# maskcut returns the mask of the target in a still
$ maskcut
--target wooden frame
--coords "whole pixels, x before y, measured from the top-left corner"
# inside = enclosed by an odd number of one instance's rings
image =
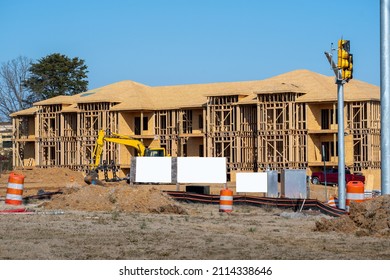
[[[227,157],[228,178],[234,181],[234,173],[240,171],[246,172],[289,169],[307,169],[309,175],[314,171],[322,168],[321,143],[327,143],[332,154],[327,164],[335,165],[337,161],[337,112],[333,80],[308,71],[297,71],[297,78],[292,78],[294,73],[287,73],[285,77],[261,81],[213,84],[209,85],[192,85],[148,88],[124,82],[104,87],[100,96],[99,89],[78,95],[71,103],[69,98],[60,98],[38,103],[32,110],[13,115],[14,139],[14,167],[21,168],[31,165],[44,168],[54,166],[67,167],[78,170],[88,170],[98,131],[102,129],[131,136],[141,140],[146,145],[164,147],[170,156],[186,156]],[[380,102],[376,95],[376,89],[369,85],[357,83],[346,96],[345,107],[345,128],[348,164],[356,172],[375,170],[372,174],[377,177],[380,170]],[[113,160],[129,168],[131,158],[134,154],[130,150],[111,143],[106,143],[103,159],[109,162]],[[112,92],[121,91],[122,97],[111,101],[107,95]],[[315,77],[296,83],[287,83],[285,79],[298,79],[303,77]],[[135,118],[139,118],[140,133],[135,135]],[[127,100],[125,94],[131,95],[133,103],[120,100]],[[147,113],[149,123],[144,127],[144,117]],[[169,102],[163,103],[163,93],[169,98]],[[192,96],[196,97],[194,104],[190,104]],[[324,116],[326,127],[321,127]],[[134,85],[141,92],[134,92]],[[330,86],[322,86],[329,82]]]

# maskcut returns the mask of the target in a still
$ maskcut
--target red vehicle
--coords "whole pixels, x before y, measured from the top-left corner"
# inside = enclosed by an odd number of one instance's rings
[[[326,170],[326,183],[329,184],[338,184],[338,168],[330,168]],[[356,174],[352,174],[349,169],[345,169],[345,180],[347,184],[350,181],[360,181],[364,183],[366,178],[362,175]],[[312,183],[314,184],[318,184],[325,183],[325,175],[323,171],[319,172],[313,172],[311,178]]]

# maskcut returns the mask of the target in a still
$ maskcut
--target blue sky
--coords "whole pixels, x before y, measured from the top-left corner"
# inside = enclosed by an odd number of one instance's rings
[[[379,0],[274,0],[181,0],[110,0],[106,1],[76,0],[0,0],[0,62],[6,62],[21,55],[35,60],[56,52],[69,56],[84,59],[89,71],[89,89],[124,80],[131,80],[152,86],[235,81],[260,80],[297,69],[306,69],[330,76],[334,75],[323,53],[329,51],[332,42],[336,45],[340,36],[351,41],[351,51],[354,55],[354,78],[376,85],[380,85],[380,16]]]

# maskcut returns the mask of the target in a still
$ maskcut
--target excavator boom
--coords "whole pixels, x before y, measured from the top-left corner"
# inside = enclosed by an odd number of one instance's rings
[[[165,149],[163,148],[159,148],[147,149],[141,141],[134,139],[129,136],[117,134],[111,134],[110,136],[106,136],[104,130],[100,130],[96,142],[93,152],[92,157],[93,161],[91,165],[91,169],[96,169],[100,165],[101,157],[103,150],[105,142],[110,142],[115,143],[122,144],[126,146],[134,147],[137,151],[137,156],[153,156],[151,157],[160,156],[166,156]]]

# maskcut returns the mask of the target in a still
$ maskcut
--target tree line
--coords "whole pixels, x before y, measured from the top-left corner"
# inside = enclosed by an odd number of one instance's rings
[[[53,53],[34,62],[30,59],[24,56],[20,56],[10,61],[2,63],[0,69],[0,121],[9,121],[11,113],[29,108],[36,102],[60,95],[73,95],[82,92],[87,91],[88,87],[87,75],[88,71],[84,60],[77,57],[71,59],[65,55],[57,53]]]

